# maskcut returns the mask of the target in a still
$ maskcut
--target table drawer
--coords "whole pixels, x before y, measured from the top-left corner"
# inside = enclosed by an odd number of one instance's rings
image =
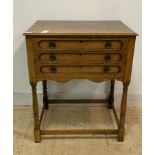
[[[48,38],[33,38],[32,42],[33,46],[33,49],[36,50],[46,49],[51,50],[56,50],[54,49],[61,50],[65,49],[72,50],[85,50],[102,49],[112,49],[123,50],[128,48],[128,40],[126,39],[115,39],[97,40],[98,41],[94,40],[56,40]]]
[[[88,74],[92,73],[93,74],[97,74],[99,73],[105,75],[105,76],[108,75],[108,76],[111,75],[123,76],[124,72],[124,67],[120,65],[95,65],[97,66],[85,65],[86,66],[82,65],[43,65],[40,64],[36,65],[36,72],[37,76],[41,76],[52,75],[50,76],[55,75],[53,76],[59,75],[61,74],[62,76],[66,74],[68,74],[70,77],[73,74]]]
[[[35,55],[35,61],[43,62],[48,61],[56,63],[59,62],[72,62],[74,63],[79,62],[84,63],[82,62],[94,63],[92,62],[103,63],[117,63],[121,61],[125,61],[126,56],[124,55],[126,54],[114,53],[98,53],[94,54],[84,53],[77,53],[75,54],[71,53],[65,54],[61,53],[57,54],[58,53],[44,52],[36,52]]]

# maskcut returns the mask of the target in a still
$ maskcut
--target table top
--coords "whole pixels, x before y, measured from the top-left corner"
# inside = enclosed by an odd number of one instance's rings
[[[138,35],[123,23],[124,22],[118,21],[37,21],[23,34],[26,35],[48,35],[52,36],[57,35],[96,35],[105,35],[109,36],[113,35],[124,36],[134,36]]]

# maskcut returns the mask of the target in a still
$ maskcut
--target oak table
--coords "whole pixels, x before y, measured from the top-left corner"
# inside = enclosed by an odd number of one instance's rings
[[[24,33],[26,39],[29,74],[29,78],[32,89],[34,119],[34,134],[35,142],[39,143],[41,140],[41,135],[56,135],[63,134],[61,135],[74,134],[114,134],[118,135],[118,141],[123,141],[124,139],[125,128],[124,127],[127,102],[127,92],[131,77],[132,65],[135,41],[137,34],[120,21],[38,21]],[[118,129],[96,129],[52,130],[41,130],[40,128],[42,121],[44,111],[48,109],[48,104],[53,103],[85,103],[103,103],[107,102],[110,109],[112,109],[117,125]],[[47,80],[52,80],[60,82],[65,82],[73,79],[87,79],[96,82],[101,82],[109,80],[111,81],[111,87],[110,94],[108,99],[97,99],[95,100],[89,99],[81,100],[83,99],[73,100],[69,99],[65,100],[59,99],[48,99],[47,90]],[[114,88],[115,80],[121,81],[123,85],[123,91],[120,110],[120,117],[117,116],[114,104]],[[43,108],[40,118],[39,115],[39,109],[36,90],[36,86],[39,81],[42,81],[43,87]]]

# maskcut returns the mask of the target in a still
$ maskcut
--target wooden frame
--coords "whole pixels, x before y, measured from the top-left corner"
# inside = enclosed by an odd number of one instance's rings
[[[34,120],[34,132],[35,142],[39,143],[41,140],[41,135],[56,135],[63,134],[61,135],[74,134],[114,134],[118,136],[118,141],[122,142],[124,139],[125,128],[124,126],[125,122],[125,118],[127,103],[127,96],[128,86],[130,82],[131,76],[133,58],[135,41],[137,34],[120,21],[74,21],[70,22],[64,21],[37,21],[28,31],[24,33],[26,37],[27,54],[29,73],[29,79],[32,89],[33,106]],[[112,109],[117,125],[117,129],[104,129],[62,130],[41,130],[40,128],[43,118],[45,110],[48,110],[48,104],[71,103],[79,103],[77,104],[84,103],[109,103],[108,108]],[[90,80],[96,82],[101,82],[111,80],[110,94],[108,99],[90,100],[52,100],[48,99],[47,90],[47,80],[53,80],[59,82],[65,82],[74,79],[85,79]],[[59,67],[56,68],[56,66],[65,65],[67,61],[55,62],[50,62],[46,60],[42,63],[38,58],[38,52],[43,53],[47,52],[52,54],[55,53],[63,53],[67,54],[69,53],[76,54],[78,53],[82,55],[84,53],[94,54],[101,53],[107,54],[118,53],[123,58],[115,63],[113,61],[109,62],[105,62],[99,63],[98,61],[94,62],[90,61],[92,57],[90,56],[88,61],[84,62],[80,58],[77,63],[73,63],[76,58],[77,61],[77,57],[67,57],[70,59],[67,60],[68,66],[78,66],[72,68],[72,72],[68,72],[68,67],[64,68],[59,73]],[[114,104],[114,90],[115,80],[121,81],[123,85],[123,91],[120,110],[120,117],[117,116],[116,110]],[[42,81],[43,87],[43,107],[40,118],[39,115],[39,109],[36,90],[36,86],[38,81]],[[119,70],[116,74],[111,72],[106,73],[106,67],[110,68],[112,65],[116,65]],[[95,66],[101,66],[103,67],[93,69],[93,72],[88,72],[86,69],[82,70],[85,67],[89,65],[92,69],[94,65]],[[50,69],[51,73],[46,67],[45,72],[41,71],[41,65],[45,66],[51,65],[55,65],[54,68]],[[42,29],[48,29],[48,33],[42,33]],[[110,42],[110,48],[106,45]],[[83,68],[79,72],[79,67]],[[54,46],[52,45],[54,41]]]
[[[36,90],[36,84],[31,84],[32,88],[33,104],[34,117],[35,125],[34,131],[35,141],[36,143],[40,143],[41,139],[41,135],[90,135],[103,134],[107,134],[118,135],[118,141],[122,142],[124,139],[124,134],[125,130],[124,126],[125,120],[126,104],[127,96],[127,85],[124,85],[122,99],[121,103],[121,107],[120,118],[118,116],[115,108],[114,101],[114,88],[115,80],[111,80],[111,85],[110,94],[108,99],[63,99],[48,99],[47,94],[47,80],[43,81],[43,106],[41,114],[39,119],[39,113],[37,97]],[[67,130],[42,130],[40,129],[43,119],[45,111],[46,110],[48,110],[48,104],[61,104],[63,103],[71,104],[75,103],[79,103],[77,104],[84,103],[91,103],[96,104],[94,103],[101,104],[108,103],[106,106],[111,109],[112,109],[117,126],[117,129],[77,129],[71,130],[73,129]],[[45,99],[46,97],[46,101],[45,103]]]

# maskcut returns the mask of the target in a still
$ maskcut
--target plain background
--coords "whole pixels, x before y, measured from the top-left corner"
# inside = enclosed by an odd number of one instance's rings
[[[0,153],[5,155],[9,155],[13,154],[13,131],[12,133],[13,127],[13,115],[12,117],[13,112],[12,107],[13,109],[13,92],[12,94],[13,86],[13,79],[12,81],[13,73],[13,67],[12,69],[13,62],[13,58],[12,60],[13,54],[13,0],[7,0],[3,1],[0,1],[0,14],[1,24],[0,33],[2,37],[0,39],[3,44],[1,44],[1,48],[3,57],[0,62],[0,68],[1,72],[9,76],[0,76],[0,83],[1,89],[0,98],[3,99],[1,103],[0,114],[0,122],[4,122],[0,129],[1,137],[0,143],[1,145]],[[154,86],[153,82],[155,78],[155,71],[149,66],[155,66],[155,62],[154,60],[155,54],[152,49],[150,45],[154,45],[155,23],[154,17],[155,13],[154,5],[155,1],[143,1],[143,18],[142,22],[143,28],[143,40],[142,44],[143,50],[143,57],[142,62],[146,62],[143,65],[143,81],[143,92],[143,124],[142,122],[143,130],[143,145],[142,147],[144,155],[155,154],[154,144],[155,134],[149,131],[151,126],[151,131],[155,131],[155,125],[154,121],[155,115],[155,111],[154,113],[155,106],[153,98],[154,94]],[[151,105],[151,107],[147,105]]]
[[[13,37],[14,51],[13,58],[14,56],[14,82],[14,97],[17,102],[19,97],[23,98],[26,95],[31,93],[31,88],[29,84],[27,62],[26,49],[24,37],[22,34],[37,20],[121,20],[133,30],[139,34],[136,41],[135,51],[131,83],[129,87],[129,94],[142,94],[142,89],[141,85],[142,81],[141,70],[141,57],[142,53],[141,44],[141,27],[142,23],[141,14],[141,0],[118,0],[120,1],[112,0],[50,0],[43,1],[33,0],[28,0],[24,1],[18,0],[14,0],[14,33]],[[91,98],[102,97],[105,92],[108,91],[104,83],[96,83],[85,80],[75,81],[72,81],[62,84],[55,82],[49,82],[48,90],[50,94],[54,94],[53,97],[66,97],[73,98],[77,97],[86,98]],[[122,86],[120,82],[116,82],[116,94],[120,94],[122,91]],[[42,92],[41,84],[39,82],[38,89],[38,93]],[[31,102],[28,99],[27,102]]]

